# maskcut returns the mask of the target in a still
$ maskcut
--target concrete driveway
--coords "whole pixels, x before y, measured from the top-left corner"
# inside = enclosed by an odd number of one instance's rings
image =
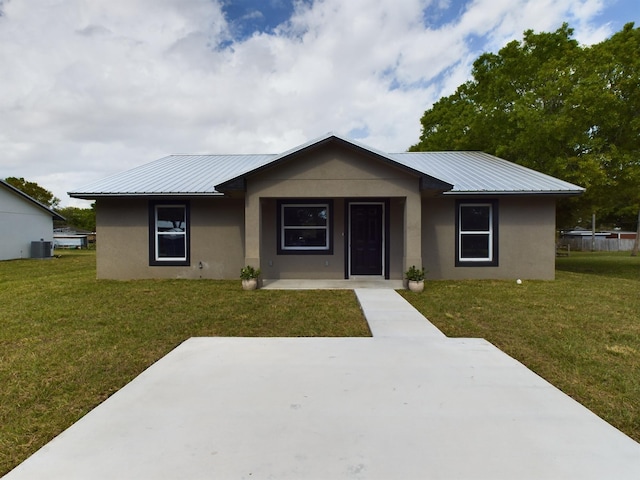
[[[382,334],[371,338],[194,338],[186,341],[7,475],[6,480],[29,479],[469,479],[640,479],[640,445],[484,340],[445,338],[431,324],[424,335],[406,335],[406,325],[394,334],[388,325],[379,324]],[[397,293],[368,290],[370,297],[357,291],[365,312],[378,313],[382,324],[395,316],[404,319],[399,325],[420,321]],[[385,294],[388,299],[375,304]]]

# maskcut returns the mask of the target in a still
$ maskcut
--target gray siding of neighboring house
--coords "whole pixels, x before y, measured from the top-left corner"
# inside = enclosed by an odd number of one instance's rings
[[[43,240],[49,242],[53,242],[53,227],[52,216],[43,209],[18,194],[0,187],[0,260],[31,258],[31,242]]]

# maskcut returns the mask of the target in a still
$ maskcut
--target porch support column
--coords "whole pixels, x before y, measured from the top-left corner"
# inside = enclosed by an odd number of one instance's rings
[[[420,194],[417,192],[406,197],[404,215],[404,248],[403,263],[404,265],[403,274],[413,265],[420,269],[423,265],[422,260],[422,242],[421,238],[422,228],[421,221],[422,217],[421,208],[422,204]]]
[[[250,265],[256,268],[261,268],[260,261],[261,214],[260,199],[258,195],[252,195],[247,192],[245,199],[245,226],[244,230],[245,242],[245,252],[244,265]]]

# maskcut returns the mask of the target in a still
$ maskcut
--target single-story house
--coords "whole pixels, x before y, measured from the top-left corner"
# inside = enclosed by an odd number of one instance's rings
[[[0,181],[0,260],[37,257],[52,257],[53,227],[53,219],[64,220],[62,216],[3,180]]]
[[[583,193],[581,187],[481,152],[447,152],[385,153],[332,133],[279,154],[251,155],[171,155],[70,192],[71,197],[96,200],[98,244],[97,269],[98,278],[126,279],[147,278],[196,278],[237,279],[244,264],[261,268],[265,279],[346,279],[365,276],[400,280],[410,265],[425,266],[431,279],[513,278],[554,279],[555,258],[555,204],[558,197]]]

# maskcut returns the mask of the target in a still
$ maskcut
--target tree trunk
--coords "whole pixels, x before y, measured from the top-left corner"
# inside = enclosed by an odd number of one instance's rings
[[[631,255],[632,256],[634,257],[638,255],[638,253],[640,245],[640,210],[639,208],[638,216],[638,220],[637,227],[636,236],[632,250]]]

